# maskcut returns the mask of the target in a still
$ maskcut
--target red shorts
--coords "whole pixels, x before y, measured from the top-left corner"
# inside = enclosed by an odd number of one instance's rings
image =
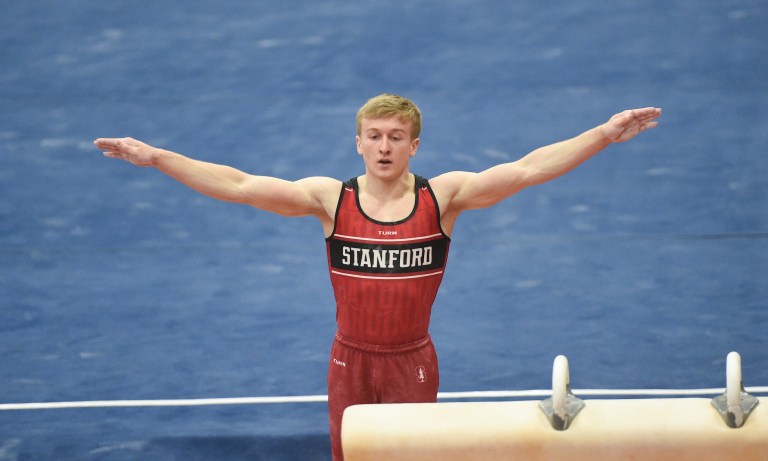
[[[358,342],[344,337],[337,333],[331,352],[328,377],[328,398],[333,461],[343,460],[340,434],[343,411],[349,406],[359,404],[388,403],[436,403],[439,381],[437,356],[429,335],[415,342],[396,346],[381,346]]]

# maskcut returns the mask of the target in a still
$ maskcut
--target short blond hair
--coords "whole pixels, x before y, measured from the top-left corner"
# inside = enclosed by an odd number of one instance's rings
[[[370,99],[360,108],[357,114],[357,134],[361,135],[361,123],[364,118],[386,118],[394,116],[398,117],[402,122],[410,122],[411,126],[411,139],[415,139],[419,137],[421,129],[421,113],[418,107],[410,100],[401,96],[390,94],[381,94]]]

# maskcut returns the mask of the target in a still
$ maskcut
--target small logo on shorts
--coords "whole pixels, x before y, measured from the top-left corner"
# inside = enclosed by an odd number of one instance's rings
[[[418,366],[416,369],[417,381],[420,383],[425,383],[427,380],[426,372],[424,366]]]
[[[339,366],[346,367],[346,363],[342,361],[335,359],[337,358],[332,358],[332,360],[334,364]]]

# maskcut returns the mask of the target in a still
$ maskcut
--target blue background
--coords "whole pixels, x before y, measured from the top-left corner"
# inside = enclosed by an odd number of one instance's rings
[[[411,170],[428,178],[449,170],[479,171],[593,127],[625,108],[653,105],[664,109],[660,127],[626,144],[613,146],[568,176],[523,192],[490,209],[466,213],[455,227],[449,267],[433,312],[433,333],[441,363],[441,392],[548,388],[553,357],[567,355],[574,388],[723,388],[726,353],[741,352],[746,386],[768,384],[768,182],[768,27],[768,4],[761,0],[615,1],[306,1],[5,1],[0,8],[0,395],[1,403],[82,400],[163,399],[324,394],[328,354],[334,329],[334,304],[327,273],[322,229],[312,218],[288,219],[202,197],[154,171],[103,158],[90,142],[97,137],[130,136],[201,159],[288,179],[319,175],[346,179],[363,171],[354,147],[355,112],[369,96],[391,91],[412,98],[425,114],[421,146]],[[143,459],[329,459],[326,406],[318,403],[194,408],[91,409],[0,412],[0,459],[114,460]]]

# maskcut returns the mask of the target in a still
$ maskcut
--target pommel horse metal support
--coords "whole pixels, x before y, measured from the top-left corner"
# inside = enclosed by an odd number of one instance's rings
[[[571,392],[569,367],[567,357],[560,355],[554,359],[552,378],[552,397],[544,400],[539,403],[539,407],[547,418],[554,429],[561,431],[566,430],[579,412],[585,407],[585,403]]]
[[[742,427],[754,409],[760,403],[758,399],[745,391],[742,378],[741,356],[736,352],[732,352],[727,355],[726,378],[726,393],[712,399],[711,404],[718,412],[729,427],[734,428]],[[552,383],[552,397],[539,402],[539,406],[555,430],[566,430],[579,412],[585,407],[585,403],[574,395],[571,390],[568,360],[565,356],[560,355],[555,358],[553,366]]]
[[[720,414],[727,425],[732,428],[738,428],[742,427],[752,412],[759,403],[757,398],[747,393],[744,389],[742,378],[741,357],[737,352],[732,352],[727,355],[726,374],[726,392],[718,397],[713,398],[711,402],[714,407]]]

